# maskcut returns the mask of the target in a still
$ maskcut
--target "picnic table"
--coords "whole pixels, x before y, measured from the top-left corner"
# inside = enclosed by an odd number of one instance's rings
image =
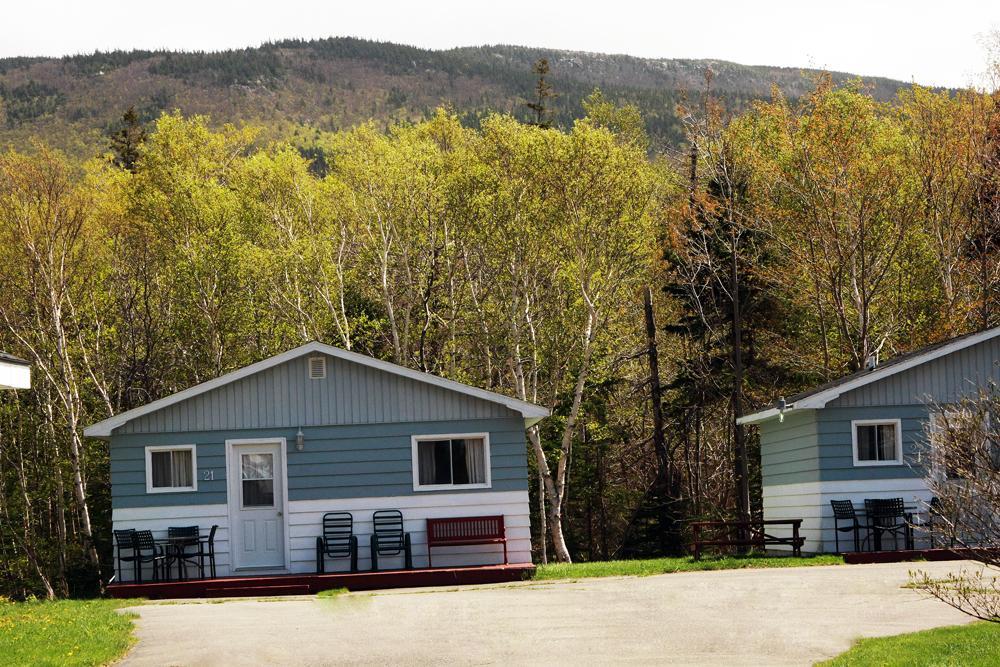
[[[767,546],[783,545],[792,547],[793,556],[801,556],[801,549],[805,539],[799,535],[802,519],[774,519],[768,520],[695,521],[690,524],[692,531],[692,549],[695,560],[699,560],[704,546],[730,546],[763,548]],[[792,536],[777,536],[767,532],[770,526],[786,526],[791,528]],[[714,531],[722,536],[703,537],[704,531]]]

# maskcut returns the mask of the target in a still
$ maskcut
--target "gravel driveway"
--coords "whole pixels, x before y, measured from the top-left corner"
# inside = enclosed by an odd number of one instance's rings
[[[967,616],[904,587],[910,569],[920,568],[939,576],[968,564],[952,562],[679,573],[651,577],[527,583],[456,589],[415,589],[344,595],[333,599],[297,598],[151,604],[138,607],[138,643],[123,663],[129,665],[496,664],[606,664],[610,663],[808,665],[846,650],[856,637],[889,635],[968,621]]]

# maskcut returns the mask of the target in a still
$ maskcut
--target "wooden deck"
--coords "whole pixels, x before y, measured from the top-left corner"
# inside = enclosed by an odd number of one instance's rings
[[[972,550],[960,548],[935,548],[931,549],[900,550],[892,551],[864,552],[846,552],[842,554],[846,563],[851,564],[889,563],[917,560],[921,559],[931,561],[963,560],[970,558]]]
[[[536,567],[530,563],[451,568],[396,570],[375,572],[367,571],[355,573],[339,572],[320,574],[286,574],[263,576],[232,577],[149,583],[113,583],[107,588],[111,597],[162,599],[216,597],[256,597],[286,595],[307,595],[330,589],[343,588],[353,591],[418,587],[498,583],[524,580],[532,575]]]

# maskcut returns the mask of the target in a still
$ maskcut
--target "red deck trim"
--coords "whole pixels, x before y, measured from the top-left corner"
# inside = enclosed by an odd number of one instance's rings
[[[351,591],[436,586],[500,583],[524,580],[534,572],[535,566],[529,563],[453,568],[442,568],[349,573],[343,572],[320,574],[285,574],[264,576],[238,577],[150,583],[113,583],[108,588],[108,593],[114,598],[134,598],[165,599],[211,597],[261,597],[271,595],[304,595],[337,588],[346,588]]]
[[[982,550],[976,550],[960,548],[937,548],[933,549],[868,552],[848,552],[842,554],[846,564],[863,564],[903,562],[921,559],[933,561],[963,560],[972,558],[977,554],[982,554]]]

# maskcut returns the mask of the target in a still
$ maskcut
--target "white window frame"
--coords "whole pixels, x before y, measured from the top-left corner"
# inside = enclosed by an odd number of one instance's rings
[[[457,433],[451,434],[415,435],[411,436],[412,475],[414,491],[468,490],[473,489],[486,489],[492,487],[491,470],[492,466],[489,433],[483,432],[479,433]],[[478,484],[441,484],[421,485],[419,479],[419,467],[418,444],[423,441],[446,440],[453,440],[455,439],[479,439],[483,440],[485,472],[485,482]]]
[[[894,466],[903,465],[903,458],[902,435],[901,418],[893,419],[874,419],[852,420],[851,425],[852,445],[853,463],[855,467]],[[892,460],[875,461],[859,460],[857,426],[878,426],[880,425],[893,425],[895,430],[895,444],[896,458]]]
[[[178,445],[146,446],[145,451],[146,494],[189,492],[197,491],[198,479],[197,448],[196,444],[184,444]],[[192,462],[192,486],[182,487],[153,487],[152,468],[152,453],[165,451],[190,451]]]

